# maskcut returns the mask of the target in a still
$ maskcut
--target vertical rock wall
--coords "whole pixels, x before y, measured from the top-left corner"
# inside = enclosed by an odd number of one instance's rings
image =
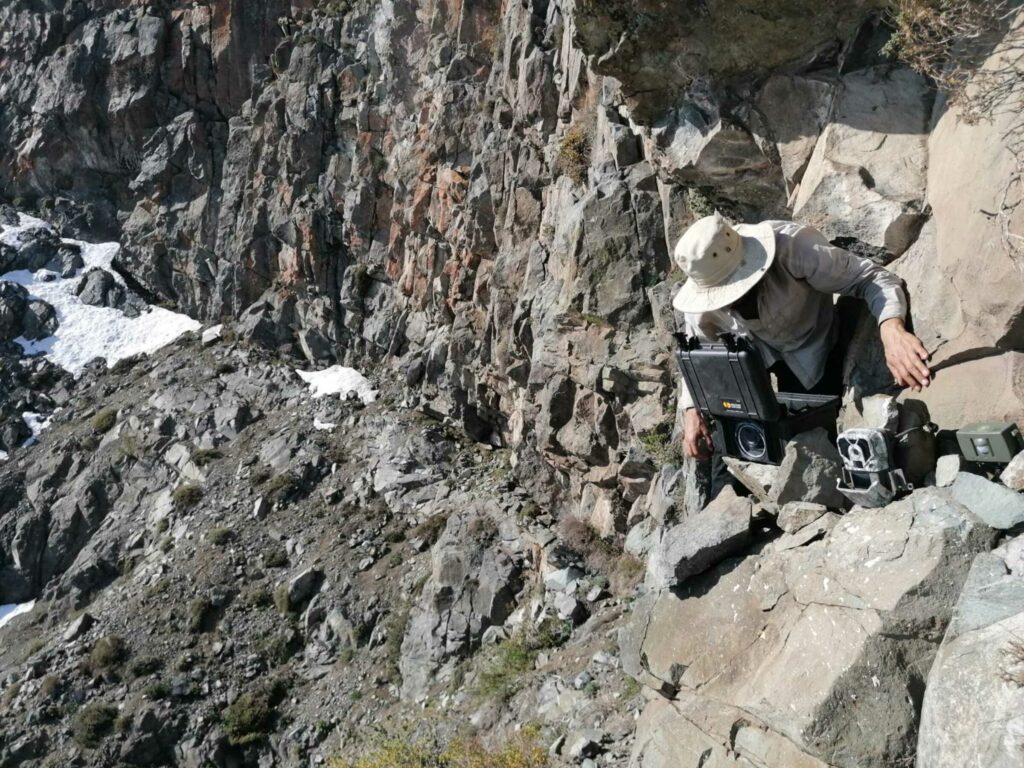
[[[1015,169],[996,125],[965,126],[922,78],[880,56],[887,31],[872,14],[880,3],[686,3],[676,6],[555,0],[300,1],[106,3],[17,0],[0,11],[0,183],[5,194],[63,210],[61,198],[74,198],[87,213],[76,221],[120,229],[124,245],[120,266],[142,290],[202,318],[239,316],[244,330],[271,345],[290,345],[310,359],[388,360],[408,378],[413,402],[458,419],[478,439],[514,445],[529,468],[557,481],[569,505],[607,531],[625,528],[627,510],[670,454],[675,391],[669,301],[680,276],[670,262],[670,245],[689,220],[716,207],[742,218],[795,217],[820,226],[835,242],[893,265],[913,289],[916,329],[953,367],[936,382],[935,403],[945,417],[970,366],[998,367],[1010,410],[1022,397],[1012,351],[1020,349],[1020,270],[1000,233],[1019,224],[1004,195]],[[889,384],[867,320],[847,371],[862,392]]]

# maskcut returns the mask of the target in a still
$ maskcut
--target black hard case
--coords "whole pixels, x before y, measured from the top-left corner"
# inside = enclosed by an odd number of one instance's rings
[[[832,396],[774,392],[769,374],[759,352],[743,338],[725,337],[723,343],[704,343],[677,332],[677,357],[683,377],[698,409],[706,419],[713,422],[715,449],[729,456],[740,456],[735,439],[735,429],[742,422],[757,422],[764,428],[768,441],[767,463],[778,464],[783,457],[786,442],[799,433],[819,427],[825,428],[833,440],[836,436],[839,398]]]

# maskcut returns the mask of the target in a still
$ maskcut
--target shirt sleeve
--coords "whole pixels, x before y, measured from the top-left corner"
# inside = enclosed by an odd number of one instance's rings
[[[787,266],[794,277],[805,280],[815,289],[825,293],[836,293],[863,299],[879,324],[893,318],[905,319],[907,308],[906,296],[901,281],[896,275],[866,259],[858,257],[841,248],[832,246],[819,231],[811,227],[803,226],[792,235],[792,248],[787,251],[789,256]]]

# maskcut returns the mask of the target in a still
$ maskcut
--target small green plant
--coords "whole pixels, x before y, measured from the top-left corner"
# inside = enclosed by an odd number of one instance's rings
[[[91,702],[80,709],[73,720],[72,729],[73,738],[78,745],[84,748],[93,749],[99,747],[106,735],[110,733],[118,716],[118,710],[110,705],[98,702]]]
[[[284,547],[279,545],[274,545],[262,553],[262,561],[265,568],[281,568],[288,566],[288,558],[287,553]]]
[[[631,595],[644,578],[646,571],[646,563],[641,559],[630,553],[624,552],[616,559],[609,575],[609,587],[614,595]]]
[[[214,527],[207,532],[207,538],[211,544],[219,547],[224,546],[229,543],[234,539],[234,534],[232,530],[225,527]]]
[[[96,640],[91,647],[89,658],[89,665],[93,671],[106,671],[116,669],[128,658],[129,652],[125,643],[119,635],[107,635]]]
[[[360,262],[351,267],[353,284],[357,296],[365,297],[370,287],[371,278],[368,266],[364,263]]]
[[[296,639],[294,633],[288,629],[271,634],[260,641],[257,647],[261,655],[272,665],[278,665],[287,662],[294,654],[297,649]]]
[[[167,698],[170,694],[170,687],[165,683],[161,681],[157,681],[150,684],[145,687],[143,693],[146,698],[152,701],[158,701]]]
[[[352,9],[352,0],[327,0],[321,7],[324,12],[330,16],[344,16]]]
[[[363,699],[363,695],[362,691],[357,690],[353,690],[350,694],[350,700],[353,702],[357,702]]]
[[[273,601],[276,608],[279,613],[286,616],[292,613],[292,608],[288,592],[288,588],[286,584],[281,584],[273,591]]]
[[[637,435],[638,441],[652,459],[659,467],[667,465],[680,465],[682,458],[678,444],[671,442],[671,426],[663,425],[654,429],[643,432]]]
[[[511,698],[523,685],[525,676],[534,666],[537,652],[527,641],[524,635],[517,635],[505,641],[497,646],[481,672],[477,682],[477,694],[485,698],[504,702]]]
[[[220,450],[213,448],[199,449],[193,452],[191,458],[192,462],[201,467],[207,466],[214,461],[223,458],[223,454]]]
[[[411,531],[410,538],[417,539],[422,539],[429,545],[435,543],[447,526],[448,512],[442,512],[432,516],[418,525]]]
[[[172,501],[175,508],[179,510],[184,510],[193,507],[202,499],[203,495],[202,489],[197,485],[193,483],[186,482],[178,486],[172,493]]]
[[[642,690],[641,684],[631,677],[627,677],[623,685],[622,694],[623,701],[628,701],[641,694]]]
[[[42,697],[46,699],[53,698],[59,691],[61,687],[61,680],[55,675],[51,673],[44,676],[40,683],[39,692]]]
[[[125,458],[137,459],[141,458],[144,452],[138,439],[134,434],[122,434],[118,442],[117,448],[120,455]]]
[[[714,214],[716,210],[716,205],[708,193],[703,189],[696,187],[691,187],[686,189],[685,194],[685,201],[693,217],[697,219]]]
[[[408,626],[410,615],[410,607],[402,606],[390,615],[385,625],[384,662],[385,668],[384,677],[392,682],[398,682],[401,678],[399,663],[401,656],[401,646]]]
[[[217,363],[214,370],[217,375],[225,375],[233,373],[237,370],[236,365],[232,362],[228,360],[224,360]]]
[[[118,410],[113,407],[109,407],[103,409],[93,416],[90,422],[90,427],[95,434],[104,434],[112,429],[116,425]]]
[[[133,678],[145,677],[153,674],[159,671],[164,664],[160,658],[153,656],[142,656],[132,661],[129,667],[129,672]]]
[[[4,707],[5,709],[10,707],[19,694],[22,687],[22,681],[15,681],[6,688],[0,696],[0,702]]]
[[[591,131],[584,124],[578,123],[570,127],[563,137],[559,145],[558,157],[560,169],[575,183],[579,185],[585,184],[587,180],[587,172],[590,166],[592,146]]]
[[[195,598],[189,602],[187,609],[187,622],[188,630],[194,634],[202,632],[206,628],[208,620],[213,611],[213,606],[209,598],[201,596]]]
[[[273,502],[283,502],[288,500],[297,493],[301,486],[299,479],[293,474],[289,472],[285,472],[274,477],[270,480],[267,486],[266,492]]]
[[[229,741],[233,745],[239,746],[263,740],[271,729],[276,713],[276,708],[285,695],[287,688],[283,681],[275,680],[255,687],[241,694],[223,711],[223,725]]]
[[[260,608],[265,607],[273,606],[273,598],[271,592],[264,586],[254,585],[245,589],[242,593],[240,600],[240,605]]]
[[[547,768],[550,764],[549,753],[539,739],[539,729],[534,726],[527,726],[519,733],[496,747],[488,748],[476,737],[463,737],[445,741],[434,733],[422,738],[409,735],[389,736],[376,740],[371,749],[358,758],[336,756],[327,760],[327,768]]]

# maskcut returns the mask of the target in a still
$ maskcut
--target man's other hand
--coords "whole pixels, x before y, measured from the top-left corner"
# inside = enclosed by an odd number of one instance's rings
[[[685,411],[684,418],[684,431],[683,446],[685,455],[691,458],[704,460],[710,458],[712,441],[711,433],[697,408],[690,408]]]
[[[927,364],[929,356],[921,341],[912,333],[906,330],[903,319],[893,318],[882,323],[880,327],[881,338],[885,352],[886,362],[898,385],[908,387],[917,392],[930,384],[931,373]]]

